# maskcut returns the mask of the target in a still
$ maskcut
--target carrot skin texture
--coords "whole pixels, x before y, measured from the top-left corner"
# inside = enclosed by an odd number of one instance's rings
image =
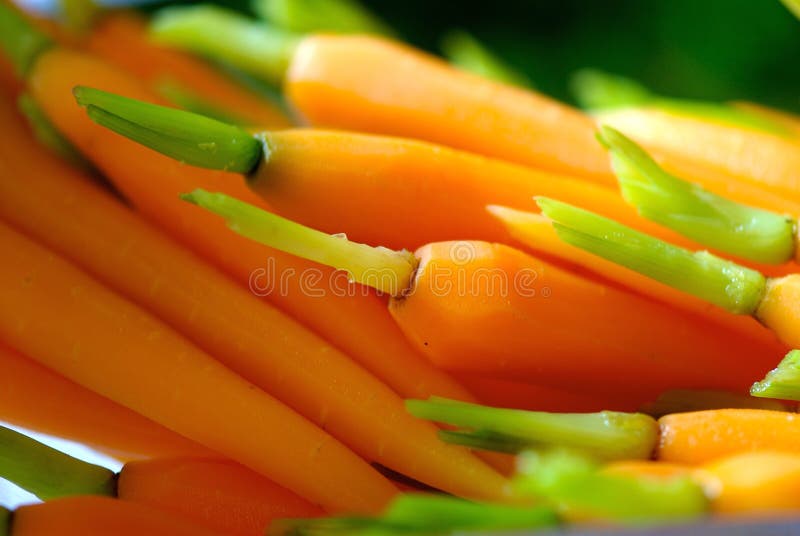
[[[800,421],[797,414],[787,412],[752,409],[724,409],[672,414],[660,418],[661,439],[656,451],[656,458],[663,461],[695,465],[700,464],[734,454],[762,450],[796,452],[800,439]]]
[[[16,254],[0,265],[0,278],[4,283],[4,292],[0,293],[0,337],[32,358],[67,377],[273,479],[311,501],[333,511],[378,512],[396,492],[391,484],[345,447],[293,411],[233,373],[142,310],[109,291],[66,262],[3,225],[0,229],[0,243]],[[280,433],[284,441],[275,441],[275,433]]]
[[[284,488],[233,462],[225,460],[180,458],[139,461],[126,464],[118,476],[117,491],[119,499],[144,504],[157,509],[166,510],[223,533],[238,536],[261,536],[272,519],[281,518],[320,517],[323,511]]]
[[[326,430],[363,457],[450,492],[470,495],[480,488],[497,490],[501,485],[500,479],[464,450],[441,444],[432,425],[415,419],[404,410],[402,400],[394,392],[326,342],[164,238],[118,204],[85,183],[43,170],[30,178],[25,188],[1,185],[0,215],[81,265],[94,276],[163,319],[217,359]],[[469,471],[485,472],[480,485]]]
[[[726,331],[721,332],[703,321],[625,292],[580,278],[506,246],[481,242],[442,242],[423,247],[415,253],[421,262],[410,295],[392,300],[389,309],[410,340],[437,365],[447,370],[479,372],[496,376],[572,386],[604,384],[625,387],[635,378],[638,389],[693,388],[717,388],[743,391],[775,363],[772,356],[761,354],[751,340]]]
[[[73,536],[141,536],[220,536],[224,534],[174,516],[162,511],[139,504],[105,497],[85,496],[75,496],[18,508],[13,514],[11,536],[42,536],[46,535]]]
[[[85,45],[86,50],[126,70],[155,89],[158,84],[174,80],[219,108],[249,121],[249,124],[271,128],[285,128],[291,125],[290,121],[276,105],[242,87],[211,66],[185,52],[157,45],[148,39],[148,24],[145,18],[133,12],[110,12],[96,23],[87,37]]]
[[[234,278],[237,282],[305,324],[351,356],[405,398],[425,398],[436,395],[471,401],[471,395],[448,376],[432,367],[411,348],[386,311],[385,301],[348,283],[346,275],[262,246],[232,234],[218,218],[179,200],[177,195],[199,187],[222,192],[263,207],[263,201],[248,189],[240,176],[188,167],[114,134],[93,123],[75,103],[70,91],[74,85],[83,84],[153,102],[159,100],[125,73],[87,56],[63,50],[52,50],[39,59],[30,78],[31,92],[56,126],[99,167],[132,204],[156,225]]]
[[[32,430],[82,443],[125,461],[140,458],[182,456],[213,456],[211,451],[112,401],[98,395],[36,363],[0,343],[0,414],[5,422]]]
[[[457,70],[444,62],[400,44],[373,36],[308,36],[297,48],[287,73],[284,89],[289,99],[305,119],[315,126],[340,128],[422,139],[535,167],[583,176],[602,184],[613,185],[608,162],[602,149],[593,138],[593,121],[579,111],[536,93],[497,83]]]

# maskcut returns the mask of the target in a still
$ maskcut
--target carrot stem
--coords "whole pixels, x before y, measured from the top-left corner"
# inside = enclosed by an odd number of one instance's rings
[[[594,413],[552,413],[496,408],[433,397],[428,400],[406,400],[406,408],[417,417],[457,426],[467,429],[444,433],[442,437],[474,441],[473,446],[497,444],[503,452],[519,452],[525,449],[546,446],[558,446],[585,450],[600,458],[607,459],[647,458],[652,454],[657,438],[657,425],[655,420],[643,414],[605,411]]]
[[[372,534],[447,534],[457,531],[486,531],[542,528],[558,524],[558,517],[551,508],[543,506],[510,506],[466,501],[458,498],[439,495],[405,494],[395,499],[383,515],[377,518],[344,517],[317,519],[286,519],[274,523],[269,534],[276,536],[294,534],[351,534],[355,533]]]
[[[700,486],[687,476],[668,479],[656,479],[626,475],[603,474],[597,465],[589,459],[566,452],[557,451],[545,454],[533,452],[522,454],[520,461],[520,474],[515,482],[518,490],[543,499],[568,516],[577,515],[629,523],[642,524],[665,520],[688,519],[700,516],[708,511],[708,502]]]
[[[444,37],[441,46],[444,56],[455,66],[465,71],[499,82],[526,88],[534,88],[533,84],[528,77],[508,64],[469,33],[459,30],[449,31]]]
[[[78,86],[72,91],[79,105],[86,107],[89,117],[97,123],[175,159],[200,167],[246,173],[255,168],[263,153],[261,143],[250,134],[240,128],[193,113],[148,103],[116,95],[92,88]]]
[[[537,201],[544,214],[551,219],[559,237],[566,242],[683,291],[715,304],[735,314],[754,314],[765,292],[766,280],[762,274],[704,251],[694,252],[675,246],[588,211],[550,199],[539,197]]]
[[[157,42],[189,50],[214,59],[223,61],[272,83],[280,83],[299,40],[298,36],[250,19],[235,12],[214,5],[201,5],[185,7],[171,7],[160,10],[154,17],[151,24],[151,35]]]
[[[85,462],[54,449],[18,432],[4,427],[0,427],[0,476],[44,500],[71,495],[103,495],[112,497],[116,495],[116,477],[115,473],[103,467]]]
[[[641,215],[704,245],[747,259],[770,264],[786,263],[793,258],[795,247],[795,222],[792,218],[732,201],[708,191],[698,184],[690,183],[667,173],[638,145],[615,129],[603,125],[598,135],[599,140],[608,148],[612,164],[625,199],[636,207]]]
[[[252,7],[259,17],[287,31],[299,33],[317,33],[322,32],[372,34],[392,37],[397,35],[389,25],[356,0],[254,0]]]
[[[791,350],[784,358],[774,370],[770,371],[762,381],[754,383],[750,391],[751,395],[758,397],[771,398],[787,400],[800,400],[800,350]]]
[[[231,230],[257,242],[306,259],[346,271],[351,281],[372,287],[393,296],[400,295],[411,287],[411,280],[418,263],[414,255],[405,250],[399,251],[352,242],[341,236],[327,234],[301,225],[221,193],[212,193],[198,189],[191,193],[181,195],[183,199],[223,217]]]
[[[781,0],[785,7],[791,12],[800,20],[800,0]]]
[[[18,75],[23,78],[29,71],[38,56],[54,44],[49,37],[35,28],[12,7],[4,3],[0,3],[0,46],[12,63]]]
[[[248,121],[229,111],[219,107],[203,98],[191,89],[173,79],[166,79],[157,84],[156,91],[169,101],[179,106],[186,111],[200,115],[225,123],[233,125],[247,125]]]
[[[714,121],[719,121],[733,125],[762,131],[785,137],[791,136],[791,132],[780,124],[760,115],[727,104],[692,100],[662,97],[653,93],[634,80],[592,69],[578,71],[572,81],[572,90],[581,106],[593,112],[605,111],[616,108],[644,106],[660,109],[667,112]]]

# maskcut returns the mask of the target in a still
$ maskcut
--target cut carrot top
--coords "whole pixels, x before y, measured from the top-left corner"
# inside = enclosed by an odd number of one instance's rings
[[[770,371],[763,380],[755,383],[751,389],[751,395],[758,397],[773,398],[787,400],[800,400],[800,350],[791,350],[784,358],[774,370]]]
[[[795,251],[795,221],[791,218],[728,200],[699,186],[673,176],[666,172],[638,145],[615,129],[603,125],[597,138],[609,149],[611,161],[625,199],[636,207],[641,215],[686,236],[699,243],[743,258],[765,263],[776,264],[790,261]]]
[[[545,215],[552,220],[559,237],[569,243],[722,307],[727,310],[739,314],[754,314],[765,292],[766,279],[760,273],[713,255],[705,251],[693,252],[670,244],[588,211],[551,199],[537,197],[537,202]]]
[[[262,156],[262,146],[253,136],[240,128],[193,113],[147,103],[86,87],[76,87],[73,92],[78,103],[87,108],[88,115],[97,123],[178,160],[201,167],[246,173],[254,168]]]

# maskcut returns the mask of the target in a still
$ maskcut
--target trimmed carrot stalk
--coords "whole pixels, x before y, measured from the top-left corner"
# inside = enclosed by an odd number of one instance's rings
[[[710,325],[639,297],[574,276],[506,246],[472,241],[433,243],[411,255],[407,252],[374,247],[370,253],[373,270],[365,270],[362,257],[335,266],[348,272],[353,281],[394,294],[388,308],[409,339],[437,366],[450,370],[478,372],[557,385],[595,385],[601,377],[603,385],[625,386],[633,373],[640,391],[681,385],[689,387],[744,389],[754,375],[764,374],[770,359],[758,351],[751,341],[734,333],[719,333]],[[197,190],[183,198],[224,217],[231,229],[252,239],[322,263],[345,258],[344,252],[368,247],[307,228],[228,196]],[[575,338],[566,326],[578,326],[584,337]],[[710,372],[722,366],[729,372],[722,376]],[[738,355],[735,369],[731,369],[731,355]]]
[[[226,460],[185,458],[138,461],[126,464],[118,476],[117,487],[118,496],[122,499],[169,511],[224,533],[239,536],[256,536],[264,534],[265,528],[275,519],[287,517],[317,517],[323,515],[320,509],[282,487],[235,463]]]
[[[147,457],[178,456],[210,456],[211,452],[140,415],[92,392],[10,349],[0,345],[0,414],[5,422],[32,430],[82,443],[123,460]],[[31,400],[36,400],[36,405],[31,404]]]
[[[659,419],[661,438],[656,453],[656,458],[663,461],[696,465],[737,453],[764,450],[772,450],[794,452],[800,438],[800,422],[795,414],[782,411],[775,411],[752,409],[722,409],[696,412],[671,414]]]
[[[501,494],[502,479],[465,452],[440,444],[434,428],[405,414],[400,397],[322,339],[263,302],[156,233],[112,199],[37,152],[37,148],[24,144],[24,132],[0,152],[9,152],[9,176],[28,174],[25,188],[8,180],[0,188],[0,216],[76,262],[91,274],[166,321],[227,366],[325,429],[365,458],[447,491],[472,496]]]
[[[544,169],[587,177],[601,184],[611,185],[608,164],[594,141],[592,120],[578,111],[542,95],[499,84],[459,71],[432,57],[399,44],[365,36],[313,36],[303,40],[295,51],[286,78],[285,91],[296,109],[313,125],[416,138]]]
[[[199,187],[214,189],[264,205],[240,180],[223,173],[191,169],[118,136],[108,136],[105,130],[92,123],[74,103],[71,92],[75,84],[83,82],[146,100],[159,100],[127,75],[103,63],[84,55],[63,51],[49,51],[41,61],[31,80],[33,94],[51,119],[146,217],[256,293],[297,319],[301,320],[367,368],[403,396],[429,396],[433,394],[469,400],[470,394],[446,375],[434,369],[412,349],[386,312],[384,302],[370,293],[353,295],[345,276],[285,254],[230,235],[224,225],[215,218],[186,205],[178,199],[178,194]]]
[[[702,483],[710,497],[713,511],[720,514],[743,514],[758,515],[800,511],[800,457],[796,453],[767,451],[761,452],[743,453],[713,461],[702,466],[697,472],[696,479]]]
[[[789,400],[800,400],[800,351],[796,350],[791,350],[784,358],[774,370],[770,371],[764,379],[753,384],[750,391],[752,396],[766,398],[775,398]],[[770,400],[764,400],[764,402],[775,402]]]
[[[87,38],[85,46],[88,51],[126,70],[157,91],[169,88],[162,94],[175,104],[186,105],[188,100],[169,98],[176,96],[176,89],[180,89],[184,94],[193,95],[194,104],[202,102],[206,108],[218,109],[222,113],[238,119],[243,124],[255,125],[272,128],[282,128],[292,124],[285,114],[274,104],[242,87],[211,66],[181,51],[155,44],[148,37],[148,23],[142,16],[132,12],[107,13],[93,27]]]
[[[759,272],[720,258],[705,251],[693,252],[667,243],[588,211],[551,199],[540,198],[538,202],[545,214],[552,219],[556,230],[562,240],[654,279],[719,306],[735,314],[754,316],[790,347],[800,347],[800,275],[793,274],[777,278],[767,278]]]
[[[800,20],[800,2],[797,0],[781,0],[788,10]]]
[[[16,254],[0,265],[0,280],[5,282],[0,305],[0,337],[27,355],[69,378],[259,472],[329,510],[377,512],[396,490],[366,463],[321,430],[212,359],[145,312],[106,289],[68,263],[4,226],[0,226],[0,244]],[[281,430],[283,441],[274,441],[275,429]]]
[[[505,225],[514,239],[520,242],[536,253],[554,257],[597,275],[612,283],[681,310],[694,314],[716,324],[738,332],[745,333],[766,345],[771,345],[774,352],[785,351],[785,346],[778,343],[771,332],[753,318],[731,315],[723,309],[694,296],[687,294],[623,266],[595,255],[560,239],[551,221],[541,214],[522,211],[502,206],[491,205],[486,209]]]
[[[252,6],[256,13],[265,20],[290,32],[303,33],[319,32],[334,33],[365,33],[392,36],[395,32],[382,20],[357,0],[255,0]]]
[[[156,509],[141,504],[104,497],[88,496],[77,496],[64,498],[44,503],[20,507],[14,511],[9,536],[41,536],[47,534],[57,534],[61,536],[106,536],[110,534],[117,536],[141,536],[145,534],[152,536],[211,536],[223,534]]]

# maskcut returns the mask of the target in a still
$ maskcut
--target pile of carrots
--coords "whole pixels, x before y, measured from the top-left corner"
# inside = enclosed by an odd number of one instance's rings
[[[800,355],[792,351],[800,323],[795,217],[800,216],[800,117],[752,103],[686,105],[648,95],[590,115],[536,92],[529,81],[465,33],[448,37],[444,61],[403,44],[389,25],[351,0],[265,0],[254,3],[259,21],[213,6],[167,7],[151,17],[128,10],[94,12],[78,26],[45,20],[0,2],[0,244],[7,253],[0,267],[0,423],[0,476],[44,501],[7,511],[0,496],[0,535],[128,535],[387,534],[546,528],[568,523],[627,524],[713,521],[717,516],[800,513],[800,419]],[[720,209],[690,232],[664,215],[634,203],[625,186],[649,173],[672,173],[689,183],[692,195]],[[737,254],[748,249],[709,239],[746,205],[788,233],[779,263]],[[15,429],[76,441],[125,464],[117,474],[59,452]],[[680,280],[680,268],[710,284],[704,291]],[[620,233],[593,233],[587,217]],[[656,249],[669,265],[647,264]]]

